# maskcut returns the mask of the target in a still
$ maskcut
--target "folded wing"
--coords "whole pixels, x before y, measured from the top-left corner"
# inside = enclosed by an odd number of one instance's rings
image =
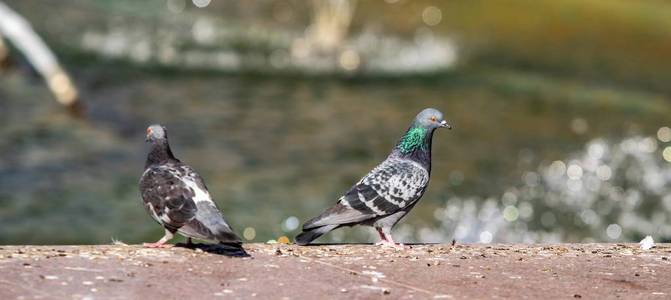
[[[166,228],[174,232],[178,231],[185,236],[208,241],[239,244],[241,240],[232,230],[215,204],[212,200],[201,176],[188,166],[183,164],[172,164],[152,167],[146,170],[141,179],[140,186],[145,207],[152,217]]]
[[[373,170],[341,197],[336,205],[326,211],[319,216],[307,222],[304,226],[304,230],[329,225],[342,225],[359,223],[371,219],[375,219],[393,214],[417,201],[423,193],[430,177],[428,171],[418,164],[410,160],[388,159]]]

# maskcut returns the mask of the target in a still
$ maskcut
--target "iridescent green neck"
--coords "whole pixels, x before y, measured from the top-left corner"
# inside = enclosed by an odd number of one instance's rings
[[[399,150],[403,153],[406,154],[415,150],[420,147],[424,147],[424,142],[426,135],[426,129],[420,126],[409,129],[400,142],[398,146]]]

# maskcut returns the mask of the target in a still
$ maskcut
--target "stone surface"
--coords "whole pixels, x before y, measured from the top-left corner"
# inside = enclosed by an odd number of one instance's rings
[[[246,244],[246,249],[252,257],[235,258],[179,247],[164,249],[146,249],[139,246],[115,245],[80,246],[0,246],[0,299],[116,299],[140,298],[149,299],[221,298],[228,299],[376,299],[380,298],[397,299],[527,298],[652,299],[671,299],[671,244],[660,244],[651,250],[643,251],[635,244],[483,245],[414,245],[403,251],[367,245],[325,245],[304,247],[280,244]]]

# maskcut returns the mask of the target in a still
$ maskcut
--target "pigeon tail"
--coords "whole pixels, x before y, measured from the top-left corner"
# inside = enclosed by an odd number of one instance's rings
[[[230,243],[220,243],[214,246],[213,247],[210,252],[211,253],[234,257],[248,257],[250,256],[242,246],[242,242],[236,243]]]
[[[322,235],[331,231],[339,226],[337,223],[333,225],[327,225],[319,227],[308,229],[310,230],[304,230],[303,232],[296,236],[295,240],[296,244],[303,246],[308,244]]]
[[[232,231],[228,225],[222,220],[217,220],[207,225],[197,219],[192,219],[187,225],[180,228],[179,231],[184,236],[211,242],[234,245],[241,245],[242,241],[240,237]]]
[[[223,244],[236,245],[241,245],[242,241],[240,237],[235,233],[222,217],[215,221],[214,224],[210,224],[209,229],[213,234],[216,240]]]
[[[216,237],[220,244],[232,245],[236,245],[238,246],[242,245],[242,242],[240,238],[234,233],[229,231],[225,231],[223,232],[219,232]]]
[[[320,215],[305,222],[303,226],[303,231],[327,225],[345,225],[353,223],[357,223],[370,218],[371,215],[362,213],[356,209],[354,209],[339,202],[337,204],[321,213]]]

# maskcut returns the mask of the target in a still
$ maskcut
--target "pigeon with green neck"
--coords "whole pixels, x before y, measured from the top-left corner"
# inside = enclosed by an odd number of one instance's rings
[[[423,195],[428,185],[431,171],[431,145],[434,131],[439,128],[452,128],[444,119],[441,112],[432,108],[426,108],[417,115],[408,129],[387,158],[340,197],[336,204],[318,216],[304,223],[302,231],[296,238],[296,243],[300,245],[306,245],[326,233],[343,226],[365,225],[375,227],[380,237],[378,245],[391,246],[397,248],[403,248],[402,244],[395,244],[391,234],[392,227],[401,220],[414,206]]]

